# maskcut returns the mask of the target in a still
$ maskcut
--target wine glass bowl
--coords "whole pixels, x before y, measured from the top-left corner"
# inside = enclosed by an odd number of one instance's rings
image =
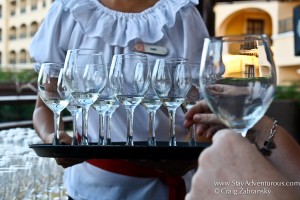
[[[276,85],[276,71],[268,39],[265,35],[241,35],[237,36],[214,37],[205,39],[200,72],[200,86],[204,97],[212,111],[216,114],[223,123],[237,132],[245,136],[247,132],[265,113],[272,101],[275,93]]]
[[[67,91],[63,83],[63,79],[64,77],[61,71],[65,65],[62,63],[42,63],[38,78],[38,94],[39,96],[49,109],[53,111],[54,117],[54,135],[53,144],[55,145],[59,144],[59,135],[60,119],[60,115],[61,111],[67,107],[69,103],[70,95]]]
[[[149,86],[150,72],[147,57],[142,54],[115,54],[113,58],[110,70],[110,75],[109,75],[111,86],[113,90],[115,95],[121,104],[123,104],[126,110],[127,116],[127,140],[126,145],[132,146],[134,145],[133,138],[133,119],[134,111],[137,105],[140,104]]]
[[[196,103],[202,99],[202,96],[200,90],[199,79],[200,63],[189,63],[191,71],[193,71],[194,76],[192,76],[191,81],[191,85],[190,89],[187,94],[184,102],[182,105],[182,106],[185,112],[186,111],[190,109],[195,105],[198,104]]]
[[[164,106],[168,109],[170,123],[169,140],[169,146],[176,146],[175,127],[175,113],[178,107],[183,103],[188,92],[191,86],[191,74],[189,65],[187,59],[181,58],[169,58],[165,59],[157,59],[154,68],[152,76],[152,85],[156,93],[159,97]]]

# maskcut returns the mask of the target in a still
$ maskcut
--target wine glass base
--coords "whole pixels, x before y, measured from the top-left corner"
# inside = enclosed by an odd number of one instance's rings
[[[133,137],[134,136],[127,136],[127,140],[126,145],[129,146],[134,146]]]
[[[196,146],[196,142],[194,138],[191,138],[189,142],[189,145],[192,146]]]
[[[58,139],[56,134],[54,134],[53,145],[59,145],[60,143],[59,139]]]
[[[83,139],[81,143],[81,145],[89,145],[89,143],[87,139]]]
[[[177,138],[173,137],[169,140],[169,146],[177,146],[176,143],[176,139]]]
[[[72,140],[71,145],[78,145],[78,141],[76,137],[73,137]]]
[[[107,138],[106,140],[106,144],[109,145],[113,144],[112,143],[111,138]]]
[[[154,137],[150,137],[148,140],[148,145],[151,146],[156,146],[156,138]]]
[[[100,136],[99,139],[98,143],[97,144],[97,145],[104,146],[105,145],[105,141],[104,136]]]

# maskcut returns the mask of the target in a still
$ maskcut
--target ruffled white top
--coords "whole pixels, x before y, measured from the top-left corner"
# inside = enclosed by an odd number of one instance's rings
[[[165,47],[168,49],[168,55],[162,56],[148,54],[149,60],[167,57],[183,57],[194,63],[199,62],[201,55],[204,38],[208,36],[206,28],[198,11],[194,6],[199,0],[160,0],[152,7],[140,13],[125,13],[112,10],[106,7],[96,0],[56,0],[53,4],[35,36],[30,47],[30,55],[36,63],[35,67],[38,71],[41,62],[64,62],[65,56],[68,49],[81,48],[92,48],[101,49],[108,66],[114,54],[132,52],[132,47],[137,41]],[[86,199],[90,200],[95,199],[167,199],[168,189],[161,181],[155,178],[142,178],[130,177],[112,173],[98,168],[84,162],[69,168],[65,170],[64,181],[70,196],[77,200]],[[120,106],[113,115],[111,125],[112,141],[126,141],[126,113],[124,107]],[[134,141],[146,141],[148,134],[148,114],[142,106],[138,106],[135,110],[134,117]],[[169,122],[166,109],[162,107],[156,113],[155,131],[159,141],[168,141]],[[92,141],[97,142],[99,123],[97,113],[91,108],[89,116],[89,136]],[[186,129],[182,126],[184,116],[180,108],[176,114],[176,136],[178,141],[182,140],[187,133]],[[189,172],[185,177],[187,188],[189,188],[191,175]],[[81,120],[79,120],[79,130],[81,130]]]

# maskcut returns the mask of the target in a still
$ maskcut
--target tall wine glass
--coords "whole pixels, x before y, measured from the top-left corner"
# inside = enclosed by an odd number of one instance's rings
[[[181,105],[184,112],[186,112],[192,108],[193,106],[197,104],[197,102],[201,100],[202,98],[202,96],[200,90],[199,79],[200,63],[189,63],[191,71],[192,71],[191,87],[186,97],[184,102]],[[196,144],[195,137],[195,125],[194,125],[188,129],[190,137],[190,145],[193,146]]]
[[[155,92],[152,86],[152,84],[150,84],[148,89],[141,103],[142,106],[148,111],[149,115],[149,124],[148,145],[151,146],[156,146],[156,142],[155,129],[154,127],[155,123],[155,115],[157,110],[162,104],[158,96]],[[153,69],[152,64],[149,65],[152,67],[152,71]]]
[[[105,116],[106,112],[110,109],[111,106],[113,106],[116,100],[115,96],[108,80],[104,89],[100,94],[98,98],[94,103],[92,106],[99,114],[99,134],[98,145],[105,145],[106,143],[104,135],[105,131],[105,125],[104,127],[105,121]]]
[[[241,35],[237,36],[214,37],[205,39],[200,72],[200,84],[203,95],[212,111],[218,116],[223,123],[245,137],[247,132],[265,113],[272,101],[275,93],[276,83],[276,72],[267,36],[263,35]]]
[[[60,119],[60,115],[61,111],[67,107],[69,103],[70,96],[63,84],[60,84],[64,81],[60,80],[65,76],[60,75],[61,68],[62,70],[64,66],[64,63],[42,63],[38,78],[38,94],[43,101],[47,106],[47,107],[53,111],[54,117],[54,131],[55,129],[54,136],[53,145],[59,144],[59,135]]]
[[[175,114],[178,107],[183,103],[188,92],[191,86],[191,76],[190,67],[187,59],[179,58],[169,58],[167,59],[158,59],[155,64],[152,76],[152,85],[155,91],[159,97],[164,106],[168,109],[170,123],[169,138],[169,146],[176,146],[175,125]]]
[[[78,106],[82,107],[83,126],[83,130],[81,144],[84,145],[88,145],[88,115],[90,106],[98,99],[100,93],[103,89],[107,81],[108,77],[106,66],[103,57],[102,53],[97,50],[91,49],[76,49],[72,50],[68,50],[65,62],[64,71],[65,78],[67,86],[71,92],[72,97],[74,98]]]
[[[64,78],[61,80],[65,82],[59,83],[64,85],[61,87],[63,88],[67,91],[64,92],[68,92],[70,96],[69,103],[67,107],[65,108],[68,110],[72,117],[72,121],[73,131],[71,145],[78,145],[78,136],[77,123],[77,119],[79,114],[82,110],[80,106],[78,106],[76,101],[75,100],[70,94],[69,88],[66,86],[65,79],[66,78],[62,77]],[[64,75],[63,73],[64,73],[63,69],[61,69],[60,72],[60,76],[65,76]]]
[[[118,54],[113,56],[110,72],[110,81],[115,94],[118,99],[125,107],[127,115],[127,140],[126,145],[132,146],[134,145],[133,138],[133,121],[134,111],[136,107],[142,100],[149,86],[150,78],[150,71],[148,65],[147,56],[140,54]]]

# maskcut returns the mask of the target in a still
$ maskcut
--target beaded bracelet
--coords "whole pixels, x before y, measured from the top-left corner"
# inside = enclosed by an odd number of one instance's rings
[[[270,131],[270,134],[268,138],[264,143],[263,147],[261,148],[259,148],[257,144],[255,142],[256,136],[256,132],[254,130],[250,129],[247,134],[247,137],[251,143],[254,143],[261,153],[265,156],[270,156],[271,154],[271,149],[277,148],[274,142],[273,143],[273,139],[276,133],[276,129],[279,124],[277,120],[272,119],[273,121],[273,125]]]
[[[260,151],[263,155],[268,156],[272,155],[271,154],[271,149],[277,148],[276,147],[276,146],[274,142],[273,143],[273,139],[276,133],[276,129],[279,124],[278,121],[273,119],[273,125],[268,138],[264,143],[264,145],[261,149],[260,147]]]

